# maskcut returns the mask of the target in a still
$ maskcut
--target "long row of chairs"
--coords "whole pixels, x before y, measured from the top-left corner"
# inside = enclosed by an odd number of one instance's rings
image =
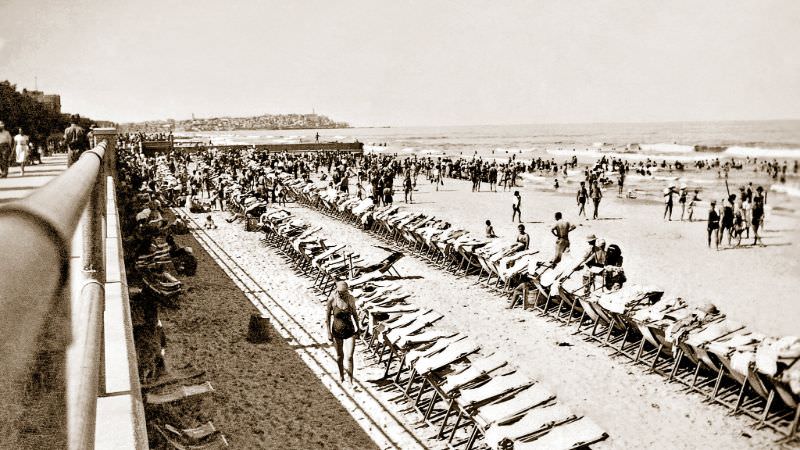
[[[476,284],[502,294],[514,293],[520,285],[526,288],[522,306],[567,326],[573,326],[588,339],[611,349],[613,355],[623,357],[672,381],[684,384],[688,391],[699,393],[709,401],[728,407],[733,414],[745,414],[751,417],[756,428],[769,427],[783,435],[782,441],[797,440],[800,412],[800,338],[793,336],[775,337],[761,334],[727,317],[712,305],[691,305],[681,298],[665,296],[662,290],[631,284],[621,286],[605,282],[618,271],[618,267],[576,270],[581,261],[578,255],[566,253],[560,263],[553,265],[536,249],[515,252],[514,242],[477,236],[442,219],[416,211],[412,207],[395,205],[376,206],[371,198],[361,199],[335,190],[323,183],[306,183],[286,177],[285,182],[299,203],[361,228],[394,247],[414,254],[435,267],[450,271],[459,277],[477,275]]]
[[[564,449],[583,448],[607,438],[607,434],[589,418],[580,416],[557,402],[554,394],[541,384],[521,374],[499,354],[481,354],[480,346],[463,334],[437,325],[442,316],[434,311],[418,308],[394,279],[393,264],[403,256],[403,252],[391,252],[381,261],[371,264],[346,246],[329,241],[320,227],[295,217],[286,209],[270,207],[262,214],[260,221],[265,243],[275,247],[299,273],[315,280],[314,286],[323,297],[329,293],[337,281],[346,280],[357,300],[358,318],[365,331],[361,338],[374,365],[383,371],[383,376],[375,381],[382,389],[396,394],[394,401],[410,412],[415,410],[427,426],[436,430],[435,437],[446,442],[449,447],[469,449],[482,442],[491,449]]]

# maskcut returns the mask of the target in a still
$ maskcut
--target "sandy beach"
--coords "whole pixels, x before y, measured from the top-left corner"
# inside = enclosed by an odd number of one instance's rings
[[[610,439],[594,446],[598,448],[768,448],[776,437],[771,431],[755,431],[743,417],[729,417],[724,409],[703,403],[700,396],[685,394],[680,386],[667,383],[661,377],[611,358],[606,351],[571,334],[572,330],[561,327],[528,311],[505,309],[506,304],[500,297],[473,286],[474,280],[435,270],[413,257],[406,257],[395,265],[401,274],[409,279],[399,281],[405,289],[412,293],[411,302],[421,307],[431,308],[443,314],[442,327],[463,331],[482,345],[482,353],[499,352],[515,363],[522,372],[550,387],[566,405],[596,421],[611,435]],[[238,263],[271,290],[277,298],[287,298],[293,314],[311,326],[321,323],[324,310],[319,298],[309,291],[295,289],[308,283],[288,268],[285,261],[272,250],[259,246],[260,233],[245,233],[241,224],[229,224],[224,221],[225,213],[212,213],[221,228],[207,232],[209,236],[236,259]],[[349,225],[293,204],[290,210],[297,216],[325,227],[324,234],[337,242],[345,242],[361,254],[380,258],[384,253],[373,246],[382,242]],[[374,368],[362,367],[363,358],[357,361],[357,377],[363,379],[374,376]],[[411,415],[403,418],[413,424],[418,419]]]

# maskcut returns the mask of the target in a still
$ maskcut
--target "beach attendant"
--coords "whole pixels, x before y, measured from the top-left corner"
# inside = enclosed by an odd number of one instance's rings
[[[334,343],[341,382],[345,382],[345,370],[348,374],[351,385],[353,381],[353,360],[355,344],[355,337],[360,331],[357,317],[355,299],[349,292],[347,282],[339,281],[336,285],[336,289],[329,297],[326,309],[326,327],[328,331],[328,339]]]

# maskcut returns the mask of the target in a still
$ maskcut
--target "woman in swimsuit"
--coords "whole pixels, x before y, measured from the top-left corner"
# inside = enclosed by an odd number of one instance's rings
[[[355,343],[354,336],[360,332],[356,311],[355,298],[349,293],[347,282],[341,281],[337,283],[336,291],[332,293],[327,302],[326,319],[326,325],[328,332],[328,339],[334,343],[341,382],[345,380],[344,375],[345,371],[344,362],[347,361],[347,370],[351,385],[353,381],[353,359]]]
[[[521,197],[519,191],[515,191],[513,195],[515,198],[515,202],[512,206],[512,223],[516,217],[521,224]]]

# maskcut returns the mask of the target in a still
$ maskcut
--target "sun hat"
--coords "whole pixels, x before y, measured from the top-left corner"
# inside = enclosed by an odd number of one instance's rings
[[[597,240],[596,236],[593,234],[591,234],[586,237],[587,242],[592,242]]]

